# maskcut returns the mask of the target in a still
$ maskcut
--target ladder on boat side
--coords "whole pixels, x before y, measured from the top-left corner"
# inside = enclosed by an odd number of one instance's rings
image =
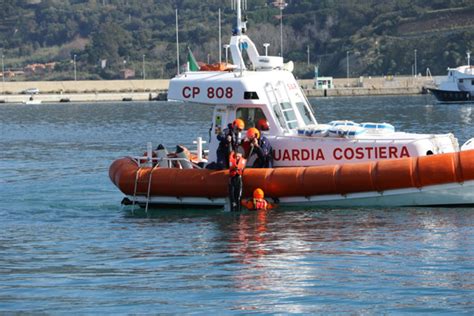
[[[136,196],[139,195],[146,194],[145,211],[147,214],[148,212],[149,205],[151,190],[152,178],[153,172],[158,164],[154,165],[156,166],[146,167],[140,167],[138,168],[136,173],[134,187],[134,191],[132,205],[132,214],[134,211],[136,200]],[[141,170],[148,169],[146,168],[150,168],[150,171],[146,181],[139,181],[140,179]],[[138,192],[138,188],[140,184],[146,184],[147,186],[147,191],[145,192]]]

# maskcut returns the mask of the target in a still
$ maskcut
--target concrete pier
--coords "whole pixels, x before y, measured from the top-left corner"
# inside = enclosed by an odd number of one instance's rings
[[[394,95],[411,95],[420,94],[425,92],[425,87],[431,87],[435,85],[435,81],[438,78],[405,76],[403,77],[386,76],[382,77],[365,77],[344,79],[338,78],[334,79],[334,89],[314,89],[314,80],[300,80],[299,82],[305,93],[309,97],[326,97],[351,96]]]
[[[36,100],[40,100],[44,103],[57,102],[91,102],[144,101],[157,98],[167,92],[169,80],[160,79],[156,80],[126,80],[94,81],[38,81],[0,82],[1,88],[0,103],[23,103],[30,99],[30,94],[21,94],[25,90],[31,88],[38,88],[40,93],[32,97]],[[423,87],[434,85],[434,79],[423,77],[388,77],[366,78],[334,79],[334,89],[314,89],[314,80],[297,80],[308,97],[366,96],[377,95],[408,95],[419,94],[423,92]]]

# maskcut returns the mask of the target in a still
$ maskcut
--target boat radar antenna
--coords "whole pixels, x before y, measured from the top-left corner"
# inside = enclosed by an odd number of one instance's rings
[[[247,0],[231,0],[231,9],[237,11],[237,23],[236,28],[237,29],[233,30],[234,35],[241,35],[246,33],[247,26],[246,28],[247,20],[245,16],[243,20],[242,19],[242,10],[247,10]]]

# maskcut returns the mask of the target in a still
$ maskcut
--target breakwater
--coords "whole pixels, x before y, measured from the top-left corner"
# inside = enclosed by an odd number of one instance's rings
[[[333,81],[333,88],[323,89],[316,89],[314,85],[314,80],[299,80],[300,85],[308,97],[331,97],[346,96],[397,95],[413,95],[425,93],[427,87],[433,87],[440,78],[426,77],[421,76],[417,77],[409,76],[384,76],[382,77],[372,77],[346,78],[335,78]]]
[[[84,81],[14,81],[1,83],[1,91],[0,102],[11,103],[21,103],[30,100],[30,94],[22,93],[28,89],[35,88],[39,89],[39,94],[33,96],[34,99],[47,103],[52,102],[95,102],[118,101],[142,101],[160,99],[166,94],[170,81],[166,79],[151,79],[149,80],[116,80]],[[387,76],[385,77],[364,77],[344,79],[337,78],[333,80],[333,88],[325,89],[315,89],[315,80],[297,80],[308,97],[366,96],[375,95],[410,95],[423,93],[424,87],[434,85],[434,79],[425,77],[399,77]]]

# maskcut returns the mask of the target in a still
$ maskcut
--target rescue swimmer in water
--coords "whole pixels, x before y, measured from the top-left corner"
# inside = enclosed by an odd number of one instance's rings
[[[244,200],[241,202],[244,207],[251,211],[264,211],[276,208],[276,204],[271,203],[265,200],[264,195],[264,191],[260,188],[258,188],[254,190],[253,195],[253,199]]]

